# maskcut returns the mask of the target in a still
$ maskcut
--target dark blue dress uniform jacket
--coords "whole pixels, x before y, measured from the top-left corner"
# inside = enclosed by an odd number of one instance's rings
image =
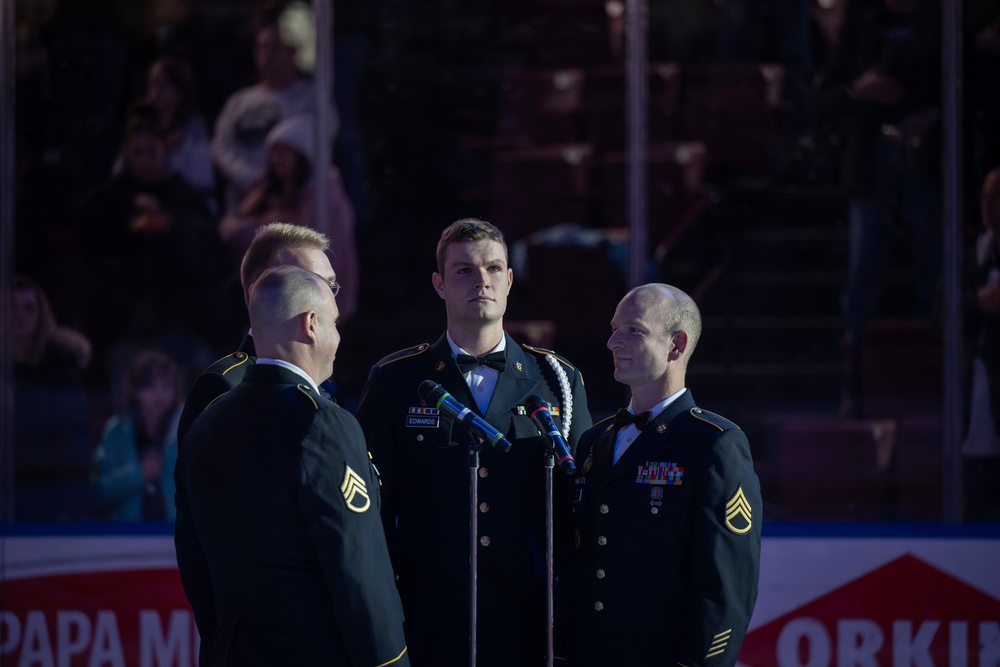
[[[757,597],[762,502],[746,436],[734,423],[696,407],[690,392],[686,391],[650,423],[613,466],[612,459],[617,432],[610,419],[598,423],[582,437],[576,461],[581,471],[570,493],[565,547],[576,564],[571,575],[557,587],[560,609],[570,609],[568,649],[573,667],[672,665],[734,666]]]
[[[198,376],[188,392],[178,425],[178,443],[183,443],[192,424],[208,405],[226,393],[242,381],[247,369],[256,362],[256,354],[252,336],[248,333],[243,339],[237,351],[218,360]]]
[[[197,417],[210,405],[242,381],[248,369],[255,364],[257,357],[252,336],[248,333],[244,337],[237,351],[219,359],[198,376],[188,392],[178,424],[178,443],[182,445],[187,433]],[[324,397],[336,401],[337,387],[330,379],[320,384],[320,390]]]
[[[175,467],[177,515],[175,541],[181,579],[202,639],[200,665],[209,666],[407,666],[401,604],[394,583],[379,514],[379,481],[367,453],[361,429],[352,415],[306,386],[298,374],[276,365],[252,365],[243,382],[206,409],[193,425]]]
[[[463,667],[469,665],[470,439],[466,429],[445,416],[420,414],[425,408],[418,396],[418,387],[425,379],[439,383],[458,401],[478,413],[477,405],[452,355],[445,335],[433,345],[425,344],[389,355],[373,367],[357,413],[383,481],[383,518],[406,616],[406,634],[414,666]],[[478,477],[478,577],[477,662],[479,667],[544,664],[546,648],[544,443],[530,417],[519,410],[528,395],[537,394],[560,409],[555,420],[560,429],[567,410],[555,375],[542,350],[519,345],[506,336],[506,363],[484,418],[514,443],[508,454],[488,448],[481,450]],[[560,357],[573,397],[570,448],[592,423],[580,372]],[[556,485],[567,478],[556,468],[553,474]]]

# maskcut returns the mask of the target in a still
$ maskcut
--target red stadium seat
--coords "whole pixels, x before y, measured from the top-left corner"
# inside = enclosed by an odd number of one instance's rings
[[[779,435],[779,480],[781,511],[780,518],[788,520],[886,520],[892,518],[891,470],[897,430],[894,420],[810,420],[783,425]]]

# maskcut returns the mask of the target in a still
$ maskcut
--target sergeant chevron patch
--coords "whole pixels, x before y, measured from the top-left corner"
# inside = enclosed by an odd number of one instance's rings
[[[752,526],[752,512],[750,504],[740,486],[731,498],[726,502],[726,510],[725,525],[731,532],[741,535],[750,531]]]
[[[707,659],[724,653],[732,631],[730,629],[717,634],[713,637],[713,641],[709,647],[705,657]]]
[[[364,480],[348,465],[346,468],[344,478],[340,487],[343,496],[349,510],[358,513],[362,513],[366,511],[370,505],[370,498],[368,494]]]

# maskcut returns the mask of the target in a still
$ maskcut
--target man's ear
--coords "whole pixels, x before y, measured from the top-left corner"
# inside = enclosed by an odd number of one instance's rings
[[[507,278],[508,292],[509,292],[512,286],[513,280],[513,272],[511,268],[507,268]]]
[[[438,273],[436,272],[432,274],[432,284],[435,290],[442,299],[444,298],[444,290],[443,277]]]
[[[301,323],[302,333],[311,344],[318,339],[318,314],[314,311],[309,311],[300,315]]]
[[[670,354],[671,359],[674,360],[679,359],[685,352],[688,341],[688,334],[684,330],[680,330],[674,333],[672,347]]]

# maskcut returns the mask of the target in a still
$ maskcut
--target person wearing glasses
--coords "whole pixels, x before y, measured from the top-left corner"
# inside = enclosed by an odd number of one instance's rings
[[[584,432],[577,450],[579,474],[563,506],[568,509],[562,518],[563,545],[570,562],[557,590],[558,607],[573,610],[556,622],[568,623],[564,648],[572,667],[675,665],[734,666],[757,598],[760,551],[762,500],[746,436],[735,423],[698,407],[685,383],[686,370],[703,328],[696,303],[680,289],[664,284],[648,284],[631,289],[619,303],[613,317],[607,346],[613,354],[615,380],[631,388],[631,405]]]
[[[504,316],[513,279],[503,234],[491,223],[471,218],[456,221],[443,231],[437,245],[437,272],[432,275],[432,286],[446,304],[447,330],[434,344],[424,343],[387,356],[372,367],[357,413],[383,482],[383,520],[405,614],[406,638],[414,666],[463,667],[470,663],[470,476],[477,475],[477,663],[479,667],[544,664],[546,653],[546,477],[543,438],[527,412],[528,398],[535,394],[552,405],[551,411],[571,450],[592,421],[580,372],[567,360],[547,350],[518,344],[504,330]],[[508,453],[482,445],[477,473],[470,464],[471,435],[430,401],[421,400],[417,389],[428,379],[440,385],[458,401],[501,432],[513,445]],[[567,477],[555,468],[556,483]]]
[[[200,665],[340,665],[409,667],[401,610],[379,515],[380,492],[377,472],[371,463],[360,426],[349,412],[321,396],[318,385],[330,374],[340,344],[337,303],[324,279],[298,266],[277,266],[264,273],[253,285],[248,306],[260,356],[241,383],[197,418],[177,459],[175,541],[179,573],[201,637]]]
[[[307,227],[278,222],[259,227],[244,256],[241,265],[241,279],[245,300],[249,303],[251,287],[266,270],[279,265],[295,265],[315,273],[329,285],[335,298],[341,289],[327,253],[330,249],[329,239],[324,234]],[[251,329],[246,335],[236,351],[216,361],[195,380],[187,396],[178,426],[178,443],[182,446],[187,432],[197,417],[213,402],[241,382],[248,366],[256,362],[256,352]],[[330,396],[335,396],[336,388],[328,381],[323,381],[320,388]]]

